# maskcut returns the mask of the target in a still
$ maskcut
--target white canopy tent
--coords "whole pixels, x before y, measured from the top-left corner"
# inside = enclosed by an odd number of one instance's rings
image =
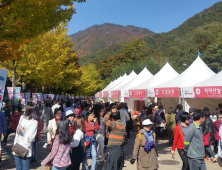
[[[134,98],[128,98],[129,96],[129,90],[130,88],[138,85],[146,81],[147,80],[148,80],[152,77],[154,76],[148,71],[148,70],[145,66],[144,69],[134,78],[127,83],[126,83],[120,87],[116,89],[118,90],[122,90],[122,94],[124,98],[124,102],[126,102],[128,104],[129,110],[133,110],[133,102]]]
[[[138,85],[130,88],[130,93],[137,90],[143,89],[147,90],[147,94],[149,98],[153,103],[154,101],[154,89],[153,87],[166,82],[178,76],[178,73],[168,64],[170,63],[166,63],[158,73],[149,79]],[[134,96],[132,99],[130,97],[129,107],[130,105],[133,109],[134,103],[134,101],[132,101],[141,97],[137,96],[139,97]]]
[[[186,87],[183,89],[184,97],[186,101],[190,106],[190,107],[202,109],[205,107],[208,107],[212,113],[219,103],[222,103],[222,71],[217,74],[199,83],[193,85],[189,87]]]
[[[113,83],[110,87],[105,90],[105,91],[109,91],[114,87],[121,82],[126,78],[128,77],[126,74],[125,72],[125,74],[118,79],[117,79],[115,83]]]
[[[198,56],[196,60],[182,73],[173,79],[165,83],[164,83],[154,87],[159,89],[157,91],[161,93],[162,89],[164,93],[166,91],[170,90],[168,89],[174,87],[178,89],[178,92],[180,87],[181,89],[185,87],[190,86],[205,80],[215,75],[215,74],[202,60],[199,56]],[[178,104],[179,100],[178,97],[180,97],[179,92],[178,95],[177,99],[170,97],[165,94],[163,94],[167,97],[162,96],[161,98],[161,102],[164,106],[166,110],[168,108],[170,107],[174,107]],[[185,110],[188,111],[189,107],[186,107]],[[187,106],[184,102],[183,105],[185,105]],[[168,107],[167,104],[170,104]]]
[[[136,86],[129,89],[149,89],[150,87],[154,87],[158,85],[166,82],[174,78],[179,75],[169,64],[168,62],[167,62],[158,73],[151,78],[144,82],[139,85]]]
[[[113,87],[108,90],[109,91],[112,93],[114,92],[112,91],[120,91],[120,100],[119,101],[123,102],[124,100],[123,93],[122,95],[120,89],[117,89],[120,87],[124,85],[136,77],[137,75],[134,71],[134,70],[126,77],[128,78],[126,78],[117,84]],[[115,101],[112,101],[112,99],[110,100],[113,102]],[[110,97],[112,98],[112,96]]]

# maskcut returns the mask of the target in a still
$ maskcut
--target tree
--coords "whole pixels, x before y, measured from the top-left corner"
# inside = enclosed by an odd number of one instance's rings
[[[73,2],[85,2],[85,0],[48,0],[44,1],[38,0],[0,0],[0,37],[0,41],[7,40],[15,42],[19,42],[24,39],[31,39],[42,33],[47,32],[59,25],[63,21],[70,20],[75,12]]]
[[[27,83],[34,82],[38,86],[43,86],[50,89],[59,89],[64,91],[71,89],[75,86],[77,86],[80,84],[79,80],[81,73],[78,63],[78,58],[75,51],[73,51],[73,43],[70,42],[70,38],[67,36],[67,32],[66,23],[62,23],[53,30],[49,32],[39,36],[29,43],[21,47],[20,49],[23,53],[22,58],[11,61],[6,61],[1,63],[2,67],[9,69],[9,78],[16,79],[23,81]]]
[[[89,64],[86,68],[86,66],[81,67],[82,74],[80,79],[81,83],[80,90],[80,94],[88,96],[91,95],[95,94],[98,91],[102,90],[102,83],[100,75],[95,65],[93,64]]]

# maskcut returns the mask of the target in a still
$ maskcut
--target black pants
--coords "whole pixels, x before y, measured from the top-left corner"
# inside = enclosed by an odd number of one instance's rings
[[[8,136],[12,133],[15,133],[16,131],[17,130],[12,130],[10,127],[7,131],[5,137],[4,135],[3,143],[7,143]]]
[[[219,141],[215,140],[214,141],[214,151],[216,155],[218,152],[218,145]]]
[[[183,153],[182,155],[183,150],[181,149],[177,149],[183,163],[182,170],[189,170],[189,165],[187,155],[186,157]]]
[[[128,125],[126,125],[126,131],[128,140],[130,137],[130,126]]]
[[[70,164],[66,170],[79,170],[80,168],[80,166],[81,162],[76,162],[74,161],[71,165]]]

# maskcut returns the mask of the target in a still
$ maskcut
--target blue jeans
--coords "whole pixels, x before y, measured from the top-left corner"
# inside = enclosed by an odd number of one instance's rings
[[[97,158],[96,149],[94,145],[92,145],[91,153],[92,157],[92,161],[91,170],[96,170],[97,166],[96,168]],[[87,157],[85,156],[83,160],[82,166],[82,170],[89,170],[87,162]]]
[[[67,170],[65,169],[69,166],[63,167],[57,167],[53,166],[52,169],[53,170]]]
[[[23,159],[24,158],[19,157],[14,155],[15,162],[16,168],[16,170],[29,170],[31,159],[31,157],[27,157]]]
[[[36,156],[36,152],[37,146],[38,141],[31,143],[33,144],[32,153],[32,160],[35,160]]]

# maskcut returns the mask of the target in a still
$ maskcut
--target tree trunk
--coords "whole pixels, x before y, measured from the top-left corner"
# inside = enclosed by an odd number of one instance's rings
[[[43,85],[42,87],[42,92],[43,94],[45,89]]]

